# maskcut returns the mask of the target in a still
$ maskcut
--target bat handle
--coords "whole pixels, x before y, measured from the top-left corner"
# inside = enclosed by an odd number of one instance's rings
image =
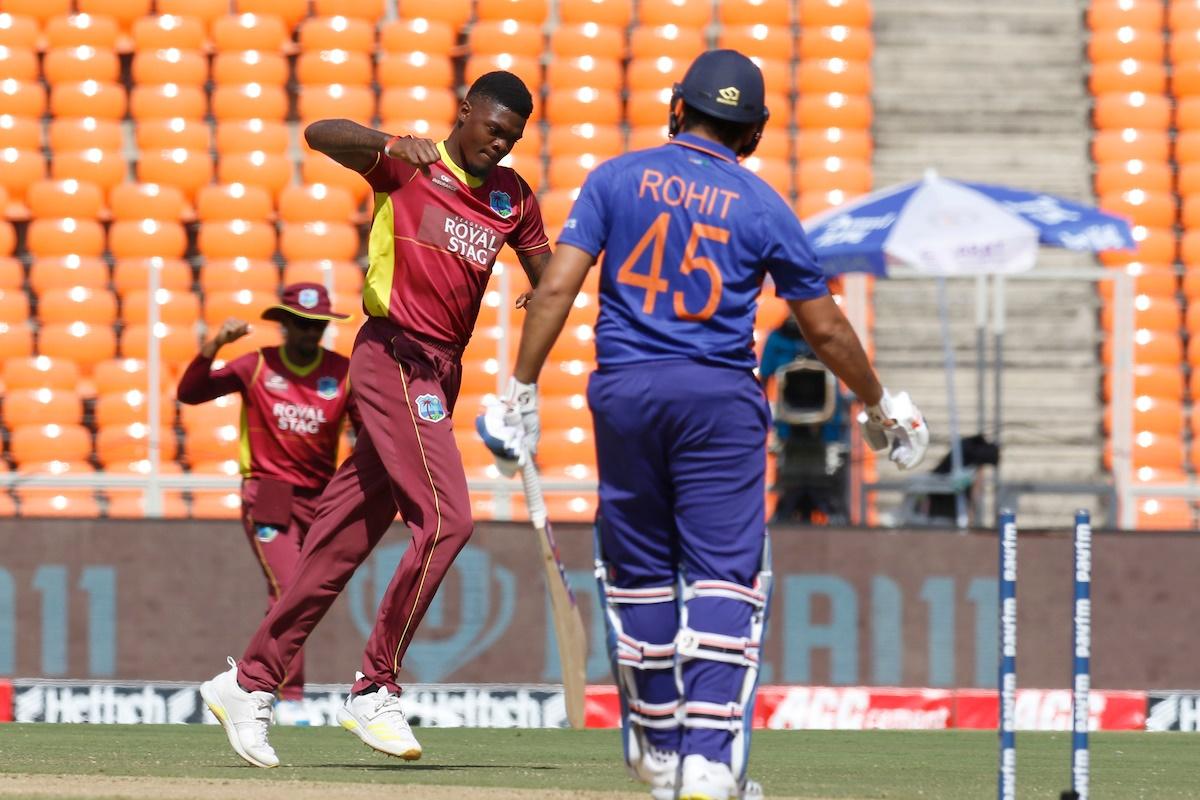
[[[531,459],[521,470],[524,489],[530,518],[535,527],[545,528],[547,519],[547,512],[540,477],[534,464]]]

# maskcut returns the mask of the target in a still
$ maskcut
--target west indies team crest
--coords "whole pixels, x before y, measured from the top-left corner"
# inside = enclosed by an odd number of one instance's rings
[[[331,400],[337,397],[338,393],[338,383],[337,379],[331,376],[321,376],[317,382],[317,393],[320,398],[327,400]]]
[[[434,423],[438,422],[447,417],[447,413],[441,399],[435,395],[429,394],[424,394],[416,397],[416,403],[418,416],[422,419]]]
[[[512,215],[513,211],[509,194],[502,191],[492,191],[490,194],[489,203],[492,210],[501,218],[506,219]]]

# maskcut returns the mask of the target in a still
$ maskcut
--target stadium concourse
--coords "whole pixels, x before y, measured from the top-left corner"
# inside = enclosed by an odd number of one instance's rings
[[[639,0],[450,0],[434,3],[376,0],[3,0],[0,7],[0,374],[4,390],[5,468],[27,475],[146,474],[149,406],[160,404],[162,474],[236,475],[238,402],[179,409],[172,395],[175,375],[195,352],[205,332],[232,314],[254,320],[282,283],[314,279],[330,286],[336,307],[356,308],[363,277],[368,188],[357,176],[306,148],[299,133],[307,123],[322,117],[345,117],[389,131],[443,137],[463,87],[486,70],[508,68],[535,91],[535,122],[509,158],[539,193],[548,228],[555,235],[588,169],[613,155],[665,140],[667,94],[693,56],[711,46],[736,47],[758,59],[766,75],[771,121],[757,154],[746,162],[807,215],[871,188],[871,9],[866,0]],[[594,511],[592,434],[581,396],[593,356],[590,338],[597,307],[594,284],[582,296],[543,378],[545,434],[540,455],[548,480],[579,483],[576,491],[551,494],[551,514],[560,519],[587,519]],[[511,359],[507,306],[526,285],[510,255],[500,264],[466,359],[461,407],[473,413]],[[141,517],[145,504],[138,490],[22,487],[0,494],[0,514]],[[167,517],[237,517],[237,493],[172,490],[163,497]],[[148,272],[156,272],[162,385],[147,391]],[[495,479],[490,457],[459,424],[460,444],[472,479]],[[220,352],[224,359],[279,340],[271,325],[257,325],[255,334]],[[360,317],[330,333],[327,346],[348,353]],[[760,317],[762,335],[782,319],[782,302],[767,302]],[[497,509],[495,498],[482,491],[475,498],[477,515],[488,519]],[[505,500],[500,514],[523,515],[523,501]]]

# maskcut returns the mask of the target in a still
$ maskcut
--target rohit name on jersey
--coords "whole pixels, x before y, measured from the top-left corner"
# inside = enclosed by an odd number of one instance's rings
[[[485,268],[494,261],[503,242],[503,238],[493,228],[464,218],[433,206],[427,206],[423,215],[419,231],[420,240],[451,253],[456,254]]]
[[[278,402],[273,405],[273,414],[280,430],[306,434],[315,434],[319,433],[321,425],[327,421],[323,409],[304,405]]]
[[[727,217],[732,202],[740,198],[739,193],[717,186],[684,179],[677,175],[667,175],[657,170],[648,168],[643,170],[638,190],[639,199],[650,197],[655,202],[674,207],[694,208],[697,213],[708,215],[716,215],[723,220]]]

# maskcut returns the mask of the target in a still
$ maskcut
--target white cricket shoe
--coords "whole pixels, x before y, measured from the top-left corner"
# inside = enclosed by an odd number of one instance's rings
[[[390,694],[386,687],[380,687],[378,691],[370,694],[358,695],[351,694],[337,712],[337,721],[343,728],[359,737],[368,746],[382,753],[408,760],[418,760],[422,754],[421,746],[414,736],[401,708],[398,695]],[[360,672],[356,678],[363,678]]]
[[[311,719],[304,700],[281,700],[276,703],[274,711],[274,723],[281,726],[311,726]]]
[[[651,746],[647,746],[639,761],[632,768],[637,779],[650,786],[652,800],[675,800],[675,792],[679,761],[678,752],[665,750]]]
[[[257,767],[270,768],[278,766],[279,760],[268,740],[268,728],[271,723],[274,698],[272,694],[259,691],[247,692],[237,684],[237,666],[233,658],[227,658],[230,669],[201,684],[200,691],[202,698],[224,729],[234,751],[247,762]]]
[[[748,779],[743,787],[739,787],[733,776],[731,769],[727,764],[711,761],[700,755],[694,754],[685,757],[683,761],[680,782],[679,800],[760,800],[764,797],[761,785]]]

